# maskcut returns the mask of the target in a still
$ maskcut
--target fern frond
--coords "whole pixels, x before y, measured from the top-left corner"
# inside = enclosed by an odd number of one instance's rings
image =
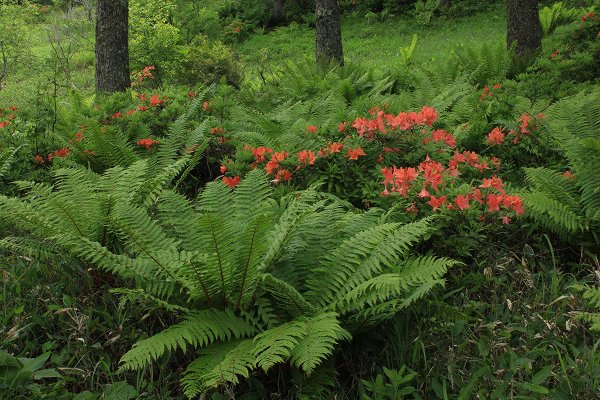
[[[272,190],[266,174],[259,169],[255,169],[246,175],[245,177],[235,189],[235,195],[234,208],[237,221],[247,221],[253,218],[257,212],[262,212],[264,206],[264,202],[270,197]]]
[[[402,256],[406,254],[411,244],[419,240],[423,235],[429,231],[429,219],[424,219],[416,222],[404,225],[393,223],[382,224],[361,232],[348,239],[331,254],[308,282],[309,291],[307,297],[311,303],[316,303],[325,308],[344,296],[362,283],[381,271],[384,266],[390,266],[398,263]]]
[[[261,333],[254,338],[254,354],[257,366],[267,371],[273,366],[279,363],[285,362],[291,355],[294,349],[298,344],[301,338],[305,336],[307,332],[306,324],[298,319],[278,326]]]
[[[399,267],[400,271],[396,273],[390,273],[382,274],[365,281],[329,307],[331,310],[337,310],[342,313],[348,313],[355,309],[359,310],[368,308],[377,304],[385,302],[393,298],[402,298],[412,291],[433,282],[439,283],[440,278],[447,272],[447,270],[458,263],[457,261],[445,258],[438,258],[431,256],[426,256],[408,260]],[[415,300],[421,297],[418,295]]]
[[[562,176],[559,172],[539,167],[541,168],[524,168],[524,170],[528,183],[537,190],[542,191],[551,198],[567,205],[576,213],[581,212],[577,196],[579,195],[576,185],[575,184]]]
[[[255,361],[253,352],[254,346],[253,340],[247,339],[248,340],[235,341],[228,343],[214,344],[200,351],[200,357],[191,363],[188,366],[181,381],[184,388],[185,395],[189,398],[194,398],[209,389],[227,383],[238,384],[241,378],[248,378],[251,370],[255,367]]]
[[[523,198],[526,208],[528,214],[534,216],[537,221],[547,228],[560,235],[562,230],[566,230],[572,233],[586,229],[586,223],[581,216],[568,205],[556,200],[541,192],[533,192],[523,194]]]
[[[133,289],[119,288],[117,289],[111,289],[110,293],[118,294],[123,296],[121,299],[120,304],[125,304],[128,302],[146,302],[154,304],[154,309],[163,309],[172,312],[190,313],[190,309],[174,304],[172,304],[153,296],[142,289]]]
[[[127,370],[137,370],[149,365],[153,360],[157,360],[166,352],[180,349],[185,353],[190,345],[194,349],[204,347],[216,341],[227,341],[249,337],[255,334],[255,328],[242,319],[236,316],[229,310],[222,311],[212,310],[194,312],[187,315],[185,320],[149,338],[136,342],[132,348],[120,360],[121,368]]]
[[[265,274],[263,277],[263,284],[266,291],[271,294],[276,301],[278,306],[282,308],[293,317],[312,315],[316,311],[311,304],[307,302],[303,295],[293,286],[288,283],[269,274]]]
[[[0,178],[3,178],[9,171],[15,159],[16,154],[21,147],[15,148],[10,147],[3,149],[0,153]]]
[[[306,333],[299,341],[293,350],[291,359],[291,363],[305,372],[309,375],[329,356],[332,354],[335,346],[340,340],[347,340],[351,339],[350,334],[340,326],[336,313],[329,312],[320,314],[306,321]]]

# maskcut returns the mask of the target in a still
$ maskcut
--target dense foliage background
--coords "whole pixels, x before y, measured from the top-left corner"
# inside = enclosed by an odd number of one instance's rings
[[[315,1],[286,0],[284,17],[273,15],[273,1],[129,0],[129,44],[132,88],[119,94],[94,93],[95,4],[92,0],[0,1],[0,361],[0,398],[13,399],[333,399],[600,399],[600,264],[598,259],[600,223],[600,2],[591,0],[540,1],[543,47],[526,60],[507,47],[504,1],[340,0],[345,64],[323,69],[315,61]]]

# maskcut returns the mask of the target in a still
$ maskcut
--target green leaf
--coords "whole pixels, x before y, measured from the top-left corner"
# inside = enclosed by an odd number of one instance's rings
[[[120,382],[113,383],[106,386],[101,397],[102,400],[128,400],[137,399],[139,394],[135,388],[127,383],[127,381],[118,381]]]
[[[531,383],[526,382],[522,382],[517,384],[524,389],[528,390],[532,392],[546,395],[549,394],[549,390],[546,388],[542,386]]]

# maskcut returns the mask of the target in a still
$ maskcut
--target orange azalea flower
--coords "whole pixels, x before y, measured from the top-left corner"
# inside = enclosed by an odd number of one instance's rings
[[[266,157],[265,154],[270,153],[272,153],[273,150],[267,147],[259,147],[257,148],[251,148],[252,153],[255,157],[256,162],[262,162],[266,161]]]
[[[277,160],[276,159],[272,159],[266,164],[265,169],[266,173],[270,175],[274,173],[280,166]]]
[[[497,190],[502,193],[504,193],[503,187],[504,185],[501,179],[495,175],[490,179],[483,178],[483,183],[478,187],[483,188],[493,188]]]
[[[313,125],[310,125],[306,127],[306,131],[312,134],[315,134],[317,130],[317,127]]]
[[[276,177],[274,181],[276,183],[284,181],[289,181],[292,179],[292,175],[289,170],[285,169],[282,169],[277,172]]]
[[[524,214],[524,210],[522,200],[520,197],[512,195],[512,196],[509,195],[504,197],[503,202],[504,207],[505,207],[512,210],[516,212],[517,215],[521,215]]]
[[[433,211],[436,211],[437,209],[442,207],[446,202],[446,196],[442,196],[439,198],[434,197],[436,196],[431,196],[430,201],[427,203],[430,204],[433,209]]]
[[[156,107],[164,104],[164,100],[160,99],[161,98],[157,95],[153,95],[150,100],[150,104],[152,107]]]
[[[274,152],[271,159],[279,162],[284,161],[289,154],[289,153],[285,151],[282,151],[278,152]]]
[[[499,129],[501,128],[495,127],[488,135],[486,141],[489,145],[497,145],[501,144],[504,140],[505,136],[504,129]]]
[[[141,147],[146,148],[146,150],[150,151],[152,146],[154,145],[158,145],[160,143],[159,142],[150,138],[145,138],[147,139],[140,139],[137,143],[137,145]]]
[[[465,210],[469,208],[469,203],[468,196],[459,195],[455,198],[454,202],[459,209],[461,210]]]
[[[355,149],[348,149],[347,154],[350,160],[359,160],[357,159],[361,156],[366,156],[366,152],[365,154],[363,150],[360,146]]]
[[[339,153],[343,147],[342,143],[334,142],[332,143],[328,143],[327,148],[330,153]]]
[[[438,119],[438,115],[436,111],[433,107],[425,106],[423,106],[422,109],[418,115],[419,122],[426,125],[431,127],[437,120]]]
[[[298,161],[303,164],[313,165],[316,160],[316,156],[315,153],[309,150],[304,150],[297,153]]]
[[[489,194],[486,199],[486,203],[488,207],[488,212],[498,211],[500,210],[499,206],[502,204],[504,197],[503,195],[499,195]]]
[[[241,177],[239,176],[235,176],[233,177],[223,177],[223,181],[225,185],[229,186],[231,188],[235,188],[239,183],[241,179]]]

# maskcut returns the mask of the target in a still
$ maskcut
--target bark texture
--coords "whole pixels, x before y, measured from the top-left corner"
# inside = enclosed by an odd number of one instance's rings
[[[538,0],[507,0],[507,44],[510,49],[516,41],[515,51],[517,55],[522,57],[534,55],[540,49],[543,34],[539,17],[538,4]]]
[[[286,19],[285,12],[285,0],[273,0],[273,20],[274,24],[278,25],[284,23]]]
[[[130,87],[130,77],[128,43],[128,0],[97,0],[96,41],[96,91],[110,93],[125,90]]]
[[[340,15],[340,8],[337,0],[316,0],[316,56],[317,62],[323,66],[327,66],[333,61],[343,65],[343,56],[341,30]]]

